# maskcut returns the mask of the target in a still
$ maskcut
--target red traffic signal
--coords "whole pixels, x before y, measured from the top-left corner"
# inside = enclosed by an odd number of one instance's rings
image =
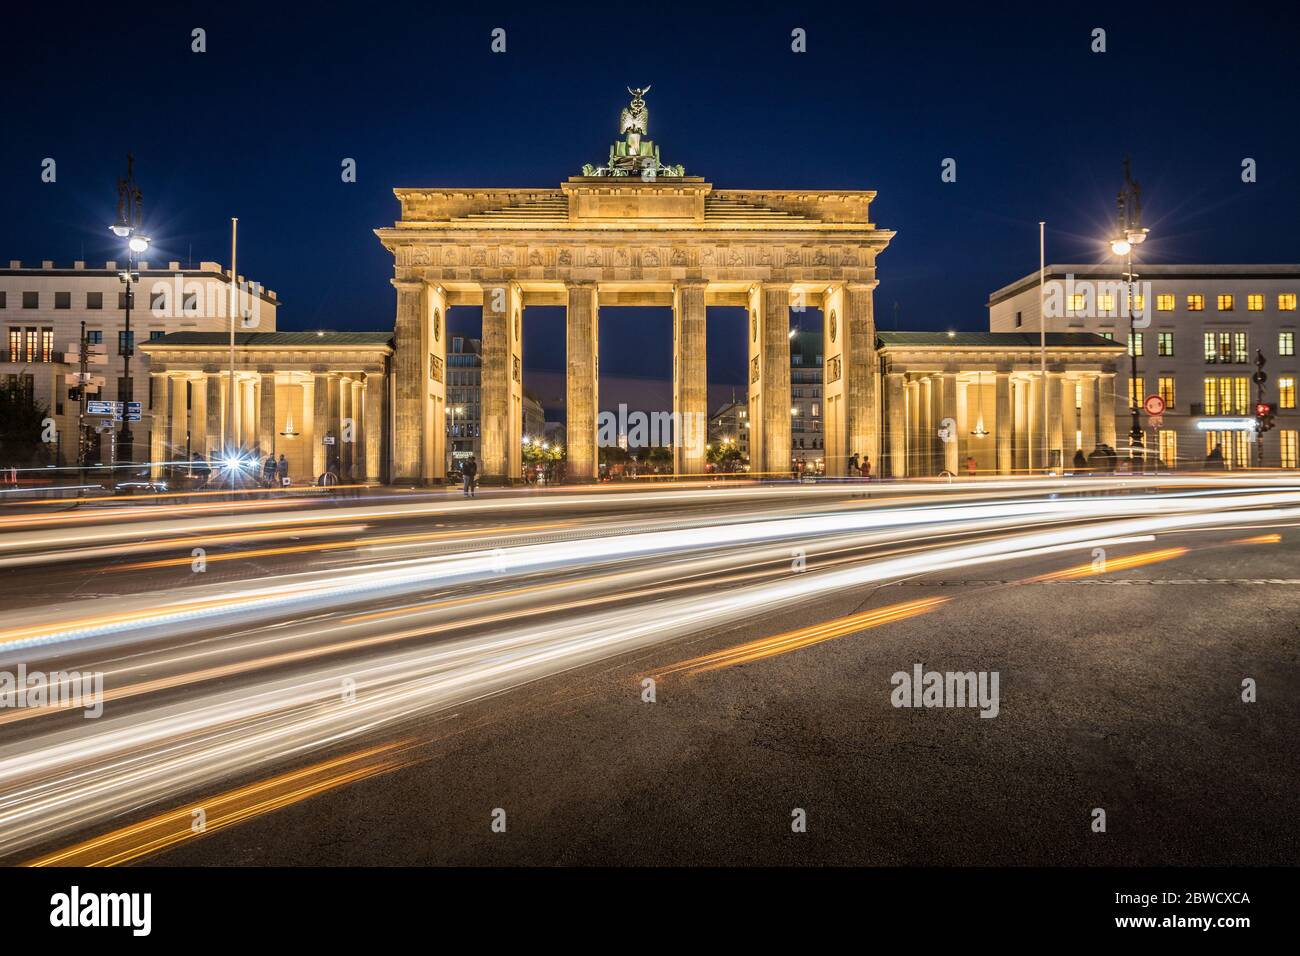
[[[1264,418],[1270,414],[1271,408],[1269,403],[1260,402],[1256,404],[1256,409],[1255,413],[1257,418]]]

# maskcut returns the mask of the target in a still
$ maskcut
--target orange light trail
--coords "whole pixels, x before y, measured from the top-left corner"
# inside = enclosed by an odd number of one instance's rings
[[[1027,579],[1024,583],[1038,583],[1051,581],[1079,579],[1152,564],[1174,559],[1189,553],[1190,547],[1176,547],[1135,554],[1093,563],[1079,565]]]
[[[655,676],[660,677],[687,671],[688,676],[757,661],[785,654],[863,630],[897,622],[929,612],[948,602],[950,598],[925,598],[850,615],[819,624],[786,632],[685,661],[657,672]]]

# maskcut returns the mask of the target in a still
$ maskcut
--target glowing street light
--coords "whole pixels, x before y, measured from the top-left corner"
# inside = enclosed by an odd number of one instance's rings
[[[1141,210],[1140,187],[1131,177],[1130,161],[1127,157],[1124,162],[1124,186],[1117,198],[1119,213],[1119,232],[1109,243],[1112,254],[1126,258],[1125,278],[1128,285],[1128,308],[1130,323],[1128,350],[1130,357],[1129,401],[1131,414],[1130,455],[1143,445],[1143,433],[1140,422],[1140,406],[1143,398],[1137,394],[1138,369],[1137,365],[1135,275],[1133,271],[1133,249],[1144,242],[1149,230],[1141,225]]]
[[[128,155],[127,177],[118,179],[118,219],[109,228],[115,236],[127,240],[127,269],[119,275],[126,287],[124,317],[124,335],[122,344],[124,393],[117,397],[123,404],[122,426],[118,438],[118,458],[129,462],[133,457],[133,436],[130,426],[129,403],[134,400],[134,384],[131,377],[131,358],[134,350],[130,323],[133,300],[133,285],[138,279],[134,268],[135,258],[149,248],[150,239],[140,231],[142,222],[142,193],[133,175],[133,156]]]

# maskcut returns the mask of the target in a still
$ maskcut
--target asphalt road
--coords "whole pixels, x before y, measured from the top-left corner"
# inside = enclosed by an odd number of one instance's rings
[[[1249,485],[1214,478],[1194,487],[1126,482],[696,488],[485,494],[477,500],[392,494],[336,502],[221,504],[186,512],[193,501],[87,505],[46,520],[38,507],[0,515],[0,601],[7,610],[0,665],[104,672],[104,717],[85,721],[76,710],[0,710],[0,809],[6,862],[196,864],[1162,864],[1291,863],[1297,854],[1300,584],[1296,482],[1259,478]],[[998,674],[997,716],[982,718],[978,707],[893,707],[891,675],[921,669]],[[207,567],[195,571],[192,547],[203,547]],[[1259,699],[1242,702],[1247,677]]]

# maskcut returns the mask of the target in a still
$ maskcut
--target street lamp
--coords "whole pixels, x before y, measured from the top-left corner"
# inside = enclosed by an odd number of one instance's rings
[[[133,346],[130,320],[133,301],[133,285],[138,279],[134,266],[136,257],[148,249],[151,240],[140,231],[142,219],[142,193],[133,175],[133,157],[129,153],[127,176],[118,180],[118,219],[110,228],[114,235],[127,241],[127,269],[119,275],[126,288],[125,303],[124,334],[122,345],[124,393],[119,394],[123,415],[118,440],[121,460],[130,461],[133,457],[133,436],[130,426],[129,403],[133,400],[134,391],[130,368]]]
[[[1137,393],[1138,380],[1135,281],[1137,277],[1133,270],[1134,248],[1144,242],[1149,230],[1141,225],[1141,208],[1140,187],[1131,177],[1130,161],[1127,157],[1124,162],[1124,186],[1117,198],[1119,213],[1119,231],[1109,244],[1112,254],[1126,258],[1126,270],[1124,274],[1128,288],[1127,305],[1130,321],[1128,346],[1130,357],[1129,399],[1131,415],[1130,456],[1145,443],[1140,422],[1141,400]]]

